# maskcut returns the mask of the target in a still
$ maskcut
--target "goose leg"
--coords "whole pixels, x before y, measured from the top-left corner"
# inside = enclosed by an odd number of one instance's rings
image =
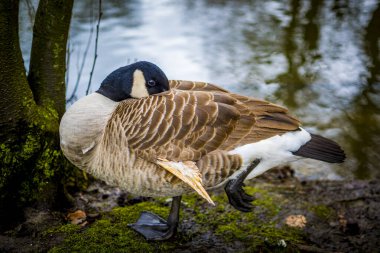
[[[142,235],[148,240],[152,240],[159,241],[166,240],[172,237],[176,232],[179,221],[179,212],[180,208],[181,196],[173,197],[170,213],[166,221],[159,216],[150,212],[145,212],[147,211],[142,212],[140,217],[136,223],[127,225]]]
[[[241,173],[237,176],[237,178],[229,180],[226,185],[225,187],[225,191],[228,197],[229,203],[237,209],[243,212],[249,212],[252,210],[253,206],[250,202],[254,201],[254,197],[246,193],[242,187],[244,186],[244,183],[243,183],[245,179],[254,168],[259,164],[260,160],[256,159]]]

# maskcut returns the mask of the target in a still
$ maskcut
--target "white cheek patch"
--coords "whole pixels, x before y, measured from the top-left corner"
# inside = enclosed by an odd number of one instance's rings
[[[136,98],[140,98],[149,96],[149,94],[146,87],[146,81],[144,77],[143,72],[140,70],[138,69],[134,71],[133,76],[133,83],[131,93],[131,97]]]

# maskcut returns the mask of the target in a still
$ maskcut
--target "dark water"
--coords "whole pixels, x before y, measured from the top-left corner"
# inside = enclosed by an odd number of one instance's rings
[[[361,1],[350,0],[268,1],[255,1],[177,0],[155,1],[142,0],[126,1],[106,0],[102,7],[103,14],[100,26],[98,57],[90,90],[94,91],[107,74],[119,67],[138,60],[152,61],[162,68],[170,79],[183,79],[205,81],[218,84],[235,92],[266,99],[286,106],[301,119],[306,129],[333,139],[340,143],[349,157],[343,166],[338,166],[307,160],[293,165],[300,177],[315,178],[380,178],[380,59],[380,2],[375,0]],[[67,98],[71,97],[79,75],[80,79],[76,94],[77,98],[84,96],[87,87],[94,54],[95,29],[98,12],[98,2],[89,0],[75,2],[69,46],[70,50]],[[22,22],[21,35],[26,63],[30,46],[30,12],[24,2],[21,18]],[[89,49],[85,58],[86,47],[89,42]],[[80,71],[84,59],[84,69]]]

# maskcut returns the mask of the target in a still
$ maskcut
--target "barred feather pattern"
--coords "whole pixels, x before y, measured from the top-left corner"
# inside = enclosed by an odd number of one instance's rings
[[[241,145],[255,142],[291,131],[297,130],[300,124],[297,119],[289,115],[286,109],[280,106],[264,101],[231,93],[213,84],[197,82],[170,80],[171,90],[162,93],[139,99],[128,99],[118,103],[103,128],[101,136],[93,139],[99,140],[86,158],[89,162],[84,167],[88,172],[112,185],[116,185],[138,195],[149,196],[175,196],[192,191],[190,187],[155,163],[156,159],[165,159],[171,161],[194,161],[202,174],[203,185],[207,188],[211,188],[222,183],[242,166],[242,158],[238,155],[232,155],[227,152]]]

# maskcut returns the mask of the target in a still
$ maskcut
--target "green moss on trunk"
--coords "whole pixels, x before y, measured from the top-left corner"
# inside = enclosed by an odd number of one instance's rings
[[[73,4],[73,0],[40,0],[34,25],[32,50],[30,62],[29,80],[27,80],[19,43],[18,28],[18,16],[19,0],[5,0],[0,2],[0,92],[2,96],[0,106],[0,230],[5,229],[12,222],[17,222],[17,218],[22,216],[24,206],[28,205],[52,207],[56,204],[63,202],[60,193],[64,192],[64,186],[71,185],[76,185],[77,180],[73,179],[73,175],[79,175],[78,179],[83,179],[83,174],[69,164],[60,151],[58,130],[59,126],[59,120],[65,109],[65,85],[64,80],[66,68],[66,46]]]
[[[23,207],[31,204],[49,207],[55,206],[58,202],[64,204],[63,189],[66,185],[77,186],[83,183],[83,174],[77,169],[71,166],[64,157],[60,149],[58,131],[58,116],[56,111],[52,108],[48,109],[37,108],[34,112],[34,116],[31,121],[18,129],[18,137],[6,142],[0,143],[0,207],[0,230],[6,229],[10,225],[18,220],[17,217],[22,217]]]

